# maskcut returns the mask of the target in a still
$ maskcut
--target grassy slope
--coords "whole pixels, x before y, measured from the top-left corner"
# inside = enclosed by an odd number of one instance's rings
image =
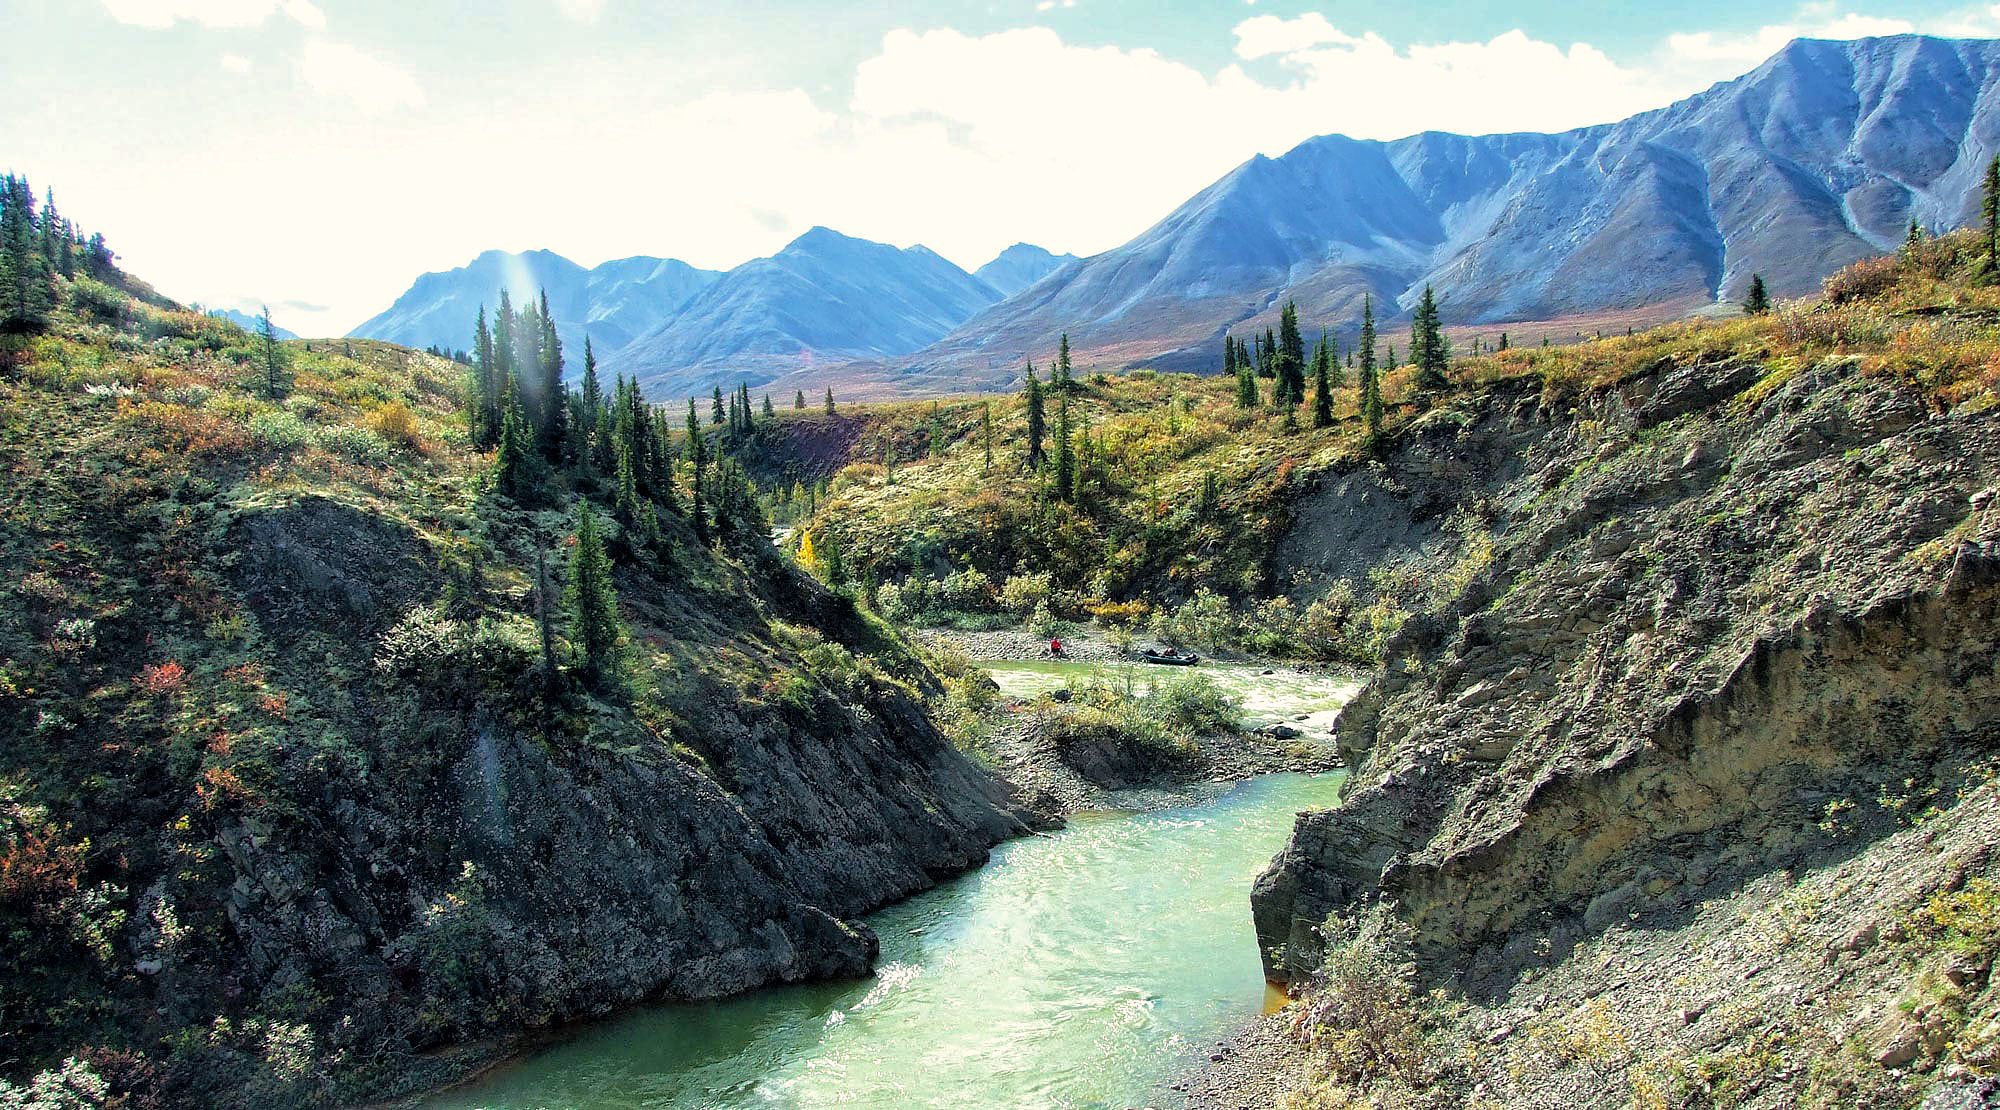
[[[1049,572],[1073,617],[1112,602],[1178,603],[1205,587],[1235,600],[1251,628],[1258,599],[1300,591],[1271,551],[1291,524],[1297,496],[1319,477],[1364,466],[1353,373],[1335,398],[1336,425],[1330,429],[1286,428],[1279,413],[1237,409],[1231,381],[1143,372],[1079,380],[1078,424],[1089,424],[1088,483],[1076,507],[1048,499],[1043,478],[1024,473],[1026,411],[1019,396],[845,406],[838,417],[790,412],[761,432],[763,478],[831,476],[833,497],[819,507],[810,527],[839,534],[881,582],[973,565],[997,583],[1012,574]],[[1857,357],[1864,372],[1909,379],[1936,405],[1987,407],[2000,387],[2000,337],[1989,324],[2000,305],[2000,288],[1968,278],[1978,266],[1971,237],[1931,240],[1916,258],[1865,263],[1831,280],[1827,299],[1786,304],[1764,317],[1677,322],[1629,336],[1547,348],[1524,347],[1455,362],[1453,392],[1437,397],[1415,396],[1408,367],[1386,375],[1388,437],[1471,419],[1496,391],[1530,389],[1556,400],[1601,391],[1664,360],[1680,365],[1733,357],[1757,360],[1773,368],[1752,402],[1820,358]],[[1417,608],[1449,583],[1401,574],[1351,584],[1363,601],[1386,594],[1385,613]],[[1291,652],[1332,656],[1363,650],[1370,637],[1355,631],[1345,649],[1295,636]],[[1205,472],[1221,482],[1220,514],[1202,521],[1196,511]],[[992,467],[986,468],[978,414],[990,403],[995,427]],[[892,484],[882,470],[885,452],[896,460]]]
[[[14,573],[0,597],[0,1036],[0,1076],[24,1074],[80,1051],[115,1085],[157,1091],[247,1057],[247,1074],[284,1073],[287,1029],[332,1027],[345,1004],[306,987],[274,995],[246,970],[230,916],[231,861],[217,849],[225,828],[320,824],[322,800],[370,781],[420,792],[456,751],[449,739],[469,712],[485,713],[531,735],[540,730],[531,577],[537,548],[558,577],[571,518],[560,510],[527,511],[484,495],[486,460],[468,449],[455,411],[459,366],[380,342],[288,344],[296,386],[281,403],[255,391],[251,340],[229,323],[134,301],[60,312],[52,334],[19,343],[0,370],[0,557]],[[596,696],[570,685],[547,728],[553,748],[583,746],[632,761],[684,761],[726,778],[729,752],[717,749],[717,707],[746,719],[824,714],[825,689],[934,688],[935,678],[892,634],[807,581],[759,540],[727,554],[702,549],[671,515],[664,557],[619,560],[631,682]],[[486,666],[413,674],[382,670],[380,640],[415,607],[435,602],[438,617],[469,633]],[[821,676],[799,662],[824,631],[854,651],[861,673]],[[459,863],[437,859],[417,885],[448,889]],[[385,406],[412,414],[408,435],[377,433]],[[438,1012],[432,1037],[459,1019]]]

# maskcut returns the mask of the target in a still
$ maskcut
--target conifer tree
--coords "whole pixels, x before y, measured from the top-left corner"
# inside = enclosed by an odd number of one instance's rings
[[[1223,367],[1222,372],[1224,376],[1233,378],[1236,374],[1237,366],[1235,347],[1233,338],[1225,333],[1223,337],[1224,343]]]
[[[538,492],[540,475],[535,456],[534,438],[522,414],[518,393],[510,379],[507,394],[502,404],[501,424],[494,465],[495,487],[498,492],[517,501],[527,502]]]
[[[278,343],[274,326],[269,316],[268,307],[263,307],[258,322],[259,359],[263,369],[262,385],[266,398],[281,399],[290,392],[291,384],[288,372],[286,352]]]
[[[1061,391],[1057,397],[1057,409],[1054,432],[1055,446],[1054,471],[1055,495],[1060,501],[1073,502],[1076,491],[1076,456],[1074,443],[1069,394]]]
[[[488,449],[497,445],[499,434],[504,391],[497,363],[492,333],[488,328],[485,307],[481,305],[475,335],[475,356],[474,374],[476,406],[473,418],[474,443],[481,449]]]
[[[767,419],[775,417],[775,409],[770,396],[768,392],[763,396],[762,407],[763,416]]]
[[[694,400],[689,398],[686,427],[691,470],[690,507],[689,512],[690,524],[699,543],[707,544],[709,536],[707,513],[703,491],[703,476],[706,448],[697,414]]]
[[[1987,166],[1984,178],[1984,192],[1982,204],[1982,213],[1985,223],[1988,269],[2000,273],[2000,154],[1996,154]]]
[[[564,600],[568,615],[571,639],[577,651],[579,667],[589,684],[598,685],[614,673],[621,630],[610,559],[600,532],[596,511],[587,500],[579,500],[574,544],[570,550]]]
[[[1443,333],[1440,316],[1432,287],[1427,284],[1412,323],[1411,361],[1418,371],[1416,382],[1418,388],[1427,391],[1441,391],[1449,388],[1450,382],[1446,375],[1450,358],[1448,341]]]
[[[1043,392],[1031,360],[1027,364],[1025,391],[1027,438],[1026,470],[1034,471],[1039,469],[1044,459],[1045,420]]]
[[[1510,345],[1509,336],[1504,330],[1500,336],[1499,342],[1495,350],[1503,352],[1508,350]]]
[[[543,289],[538,313],[539,333],[537,337],[540,407],[540,422],[537,428],[538,439],[544,458],[555,464],[574,459],[569,440],[567,391],[563,381],[564,361],[561,342]]]
[[[10,175],[0,179],[0,333],[25,334],[44,331],[55,299],[47,259],[40,249],[35,223],[33,193],[25,179]]]
[[[1742,305],[1743,312],[1747,315],[1760,315],[1770,311],[1771,305],[1767,289],[1761,274],[1754,272],[1748,291]]]
[[[1375,328],[1371,297],[1364,295],[1364,314],[1360,335],[1358,356],[1360,364],[1360,394],[1359,405],[1364,425],[1364,448],[1372,453],[1378,446],[1383,415],[1383,406],[1374,350]]]
[[[830,386],[825,389],[824,404],[824,410],[826,414],[830,416],[836,414],[836,405],[834,395]]]
[[[1237,363],[1236,378],[1237,376],[1236,403],[1238,407],[1247,410],[1255,409],[1259,402],[1258,388],[1256,376],[1253,365],[1247,358]]]
[[[1924,237],[1922,228],[1914,214],[1909,223],[1903,250],[1906,259],[1913,259],[1921,247]]]
[[[713,389],[710,422],[712,426],[722,426],[725,422],[725,412],[723,396],[718,384]]]
[[[802,388],[795,390],[794,410],[805,410],[806,404]]]
[[[1066,331],[1060,335],[1059,350],[1055,370],[1052,376],[1052,382],[1056,388],[1066,394],[1074,388],[1070,350]]]
[[[582,404],[583,422],[577,433],[582,440],[589,441],[603,434],[600,427],[604,411],[604,403],[591,339],[587,335],[584,357],[584,370],[580,385]]]
[[[1288,302],[1281,311],[1277,350],[1274,360],[1274,371],[1277,382],[1278,403],[1289,406],[1296,406],[1303,402],[1305,393],[1305,352],[1302,336],[1299,329],[1295,302]]]
[[[1219,506],[1219,483],[1216,473],[1212,470],[1205,470],[1203,474],[1203,482],[1197,508],[1197,518],[1203,521],[1210,521],[1216,517]]]
[[[1323,330],[1313,359],[1314,373],[1313,428],[1329,428],[1333,423],[1333,404],[1332,397],[1335,355]]]

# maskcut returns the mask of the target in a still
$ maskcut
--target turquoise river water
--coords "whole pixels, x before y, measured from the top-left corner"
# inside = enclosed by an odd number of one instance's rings
[[[1247,901],[1250,881],[1282,844],[1299,809],[1334,804],[1339,776],[1282,774],[1222,787],[1197,804],[1152,812],[1081,814],[1056,834],[1024,838],[998,847],[987,866],[869,917],[883,944],[878,973],[869,980],[767,989],[718,1003],[651,1006],[587,1029],[431,1101],[432,1110],[635,1110],[639,1108],[1000,1107],[1095,1108],[1168,1104],[1159,1084],[1202,1060],[1212,1042],[1261,1010],[1266,998]]]

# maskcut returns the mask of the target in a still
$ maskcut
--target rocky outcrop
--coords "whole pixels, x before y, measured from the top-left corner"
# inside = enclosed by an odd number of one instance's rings
[[[1852,819],[1853,800],[1963,764],[2000,718],[2000,552],[1991,489],[2000,471],[2000,438],[1986,413],[1932,414],[1907,387],[1837,359],[1798,372],[1741,361],[1652,366],[1611,388],[1582,397],[1504,388],[1422,421],[1380,470],[1329,478],[1324,504],[1337,507],[1366,485],[1376,504],[1404,514],[1387,535],[1424,537],[1438,515],[1474,504],[1491,523],[1492,559],[1451,603],[1412,618],[1389,646],[1387,665],[1339,718],[1341,750],[1354,770],[1340,808],[1301,815],[1290,842],[1257,883],[1252,903],[1269,974],[1284,980],[1314,965],[1318,925],[1329,913],[1388,898],[1414,926],[1433,973],[1475,979],[1519,967],[1524,923],[1562,920],[1585,931],[1687,905],[1717,890],[1834,851],[1822,825]],[[1357,536],[1318,557],[1328,567],[1366,561]],[[1417,556],[1445,561],[1454,553],[1438,542],[1407,545]],[[1307,504],[1301,528],[1343,535]]]

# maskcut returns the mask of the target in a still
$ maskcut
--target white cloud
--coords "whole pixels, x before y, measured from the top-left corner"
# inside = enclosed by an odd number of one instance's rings
[[[313,29],[324,29],[326,20],[323,12],[309,0],[100,0],[114,20],[131,25],[152,28],[167,28],[179,21],[188,21],[214,28],[243,28],[261,25],[273,14],[281,11],[301,25]]]
[[[252,64],[249,59],[237,54],[227,53],[221,56],[220,63],[222,69],[227,72],[235,74],[248,74],[252,68]]]
[[[1036,12],[1045,12],[1059,8],[1074,8],[1077,0],[1040,0],[1036,5]]]
[[[365,112],[380,115],[401,108],[420,108],[425,100],[423,88],[408,71],[351,46],[315,37],[306,43],[298,61],[298,72],[307,85],[320,92],[348,99]]]
[[[588,23],[595,23],[602,14],[606,6],[606,0],[556,0],[556,5],[563,15],[577,22]]]
[[[1287,53],[1331,42],[1353,41],[1337,30],[1320,12],[1310,12],[1291,20],[1275,16],[1259,16],[1243,21],[1233,29],[1237,38],[1236,55],[1246,60],[1253,60],[1275,54]]]

